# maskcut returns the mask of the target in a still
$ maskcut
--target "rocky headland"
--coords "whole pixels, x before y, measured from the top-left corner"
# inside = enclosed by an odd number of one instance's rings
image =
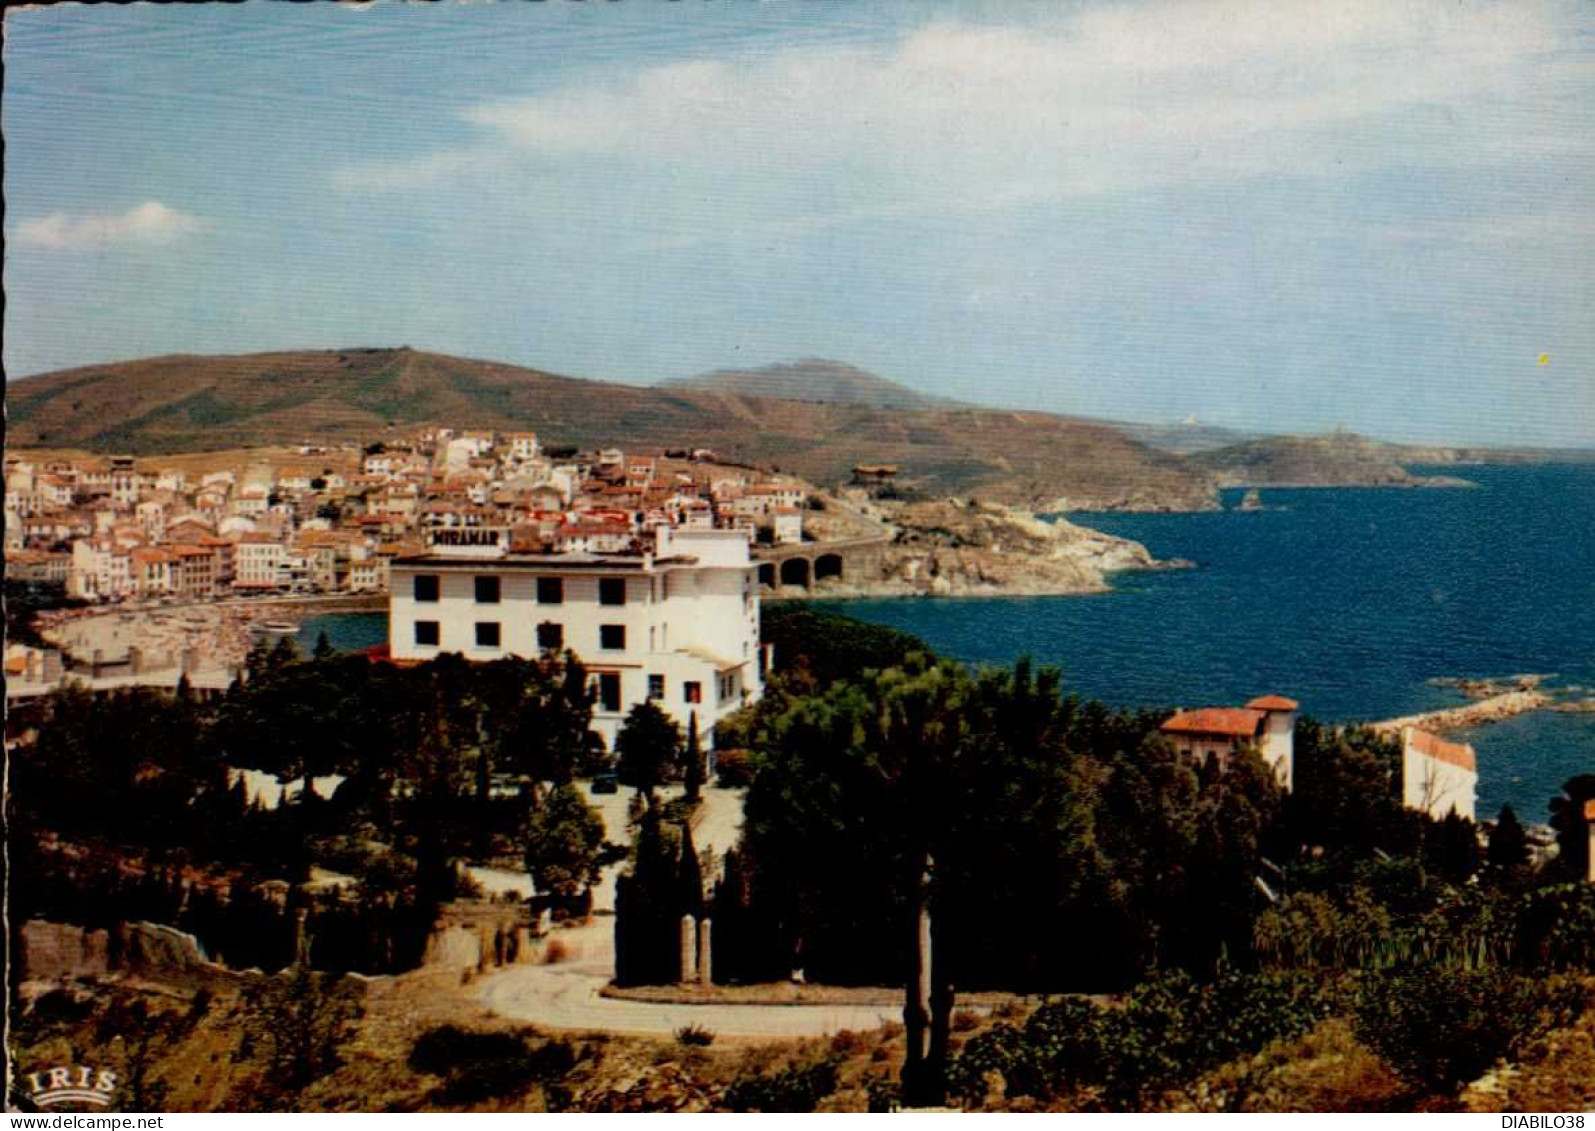
[[[980,501],[951,498],[932,501],[883,505],[873,511],[884,532],[872,568],[848,578],[822,581],[810,595],[817,597],[1062,595],[1106,592],[1111,589],[1110,574],[1121,570],[1177,568],[1190,563],[1156,561],[1142,544],[1099,532],[1063,519],[1043,520],[1027,509]]]

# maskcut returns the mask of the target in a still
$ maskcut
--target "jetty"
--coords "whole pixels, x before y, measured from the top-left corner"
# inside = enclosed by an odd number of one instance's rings
[[[1481,699],[1461,706],[1370,723],[1368,728],[1376,732],[1397,734],[1405,727],[1414,727],[1432,732],[1442,732],[1467,728],[1546,708],[1554,702],[1551,695],[1536,688],[1511,691]]]

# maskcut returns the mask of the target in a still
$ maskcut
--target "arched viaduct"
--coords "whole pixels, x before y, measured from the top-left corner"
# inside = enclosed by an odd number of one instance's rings
[[[848,585],[862,584],[879,577],[881,566],[881,549],[888,539],[882,535],[858,539],[755,547],[753,551],[761,587],[773,591],[785,586],[795,586],[811,592],[823,581],[834,579]]]

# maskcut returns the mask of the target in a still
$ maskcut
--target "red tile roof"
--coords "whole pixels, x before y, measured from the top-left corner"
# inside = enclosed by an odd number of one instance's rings
[[[1279,695],[1268,695],[1253,699],[1247,704],[1248,708],[1266,711],[1295,711],[1300,707],[1297,702]]]
[[[1254,738],[1266,716],[1264,711],[1245,708],[1204,708],[1196,710],[1177,713],[1160,727],[1165,733],[1173,733],[1248,738]]]
[[[1405,745],[1423,755],[1472,771],[1476,771],[1476,761],[1474,749],[1469,745],[1448,742],[1431,733],[1415,728],[1407,728],[1404,733]]]

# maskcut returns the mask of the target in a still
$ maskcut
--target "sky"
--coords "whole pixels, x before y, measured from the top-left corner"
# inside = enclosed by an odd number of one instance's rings
[[[5,366],[8,377],[158,354],[404,345],[632,384],[805,357],[838,358],[927,392],[988,404],[1152,422],[1188,419],[1250,430],[1311,432],[1343,426],[1387,439],[1595,447],[1595,5],[1514,0],[1153,0],[1141,3],[844,3],[822,0],[303,4],[250,0],[238,5],[62,5],[5,13]]]

